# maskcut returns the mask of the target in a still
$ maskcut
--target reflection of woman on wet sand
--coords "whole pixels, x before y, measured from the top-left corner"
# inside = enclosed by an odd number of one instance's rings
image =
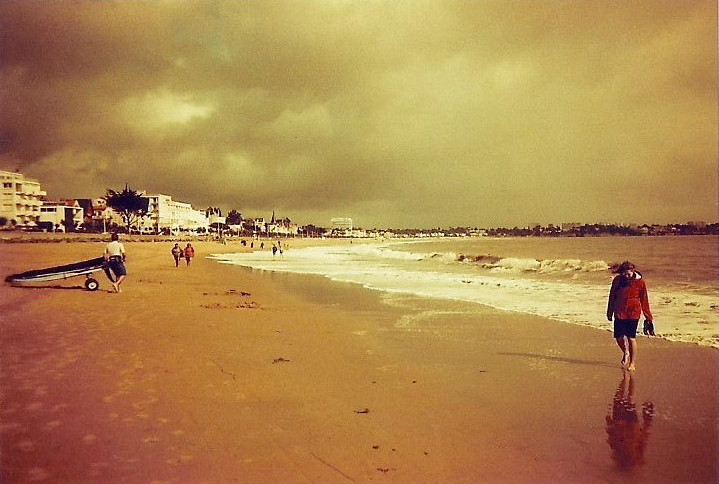
[[[616,462],[620,469],[627,470],[644,463],[643,455],[649,436],[649,431],[654,413],[653,402],[645,402],[642,407],[642,422],[640,423],[634,402],[634,382],[630,373],[624,370],[624,374],[615,394],[611,410],[606,417],[606,428],[608,436],[608,442],[612,450],[612,459]]]

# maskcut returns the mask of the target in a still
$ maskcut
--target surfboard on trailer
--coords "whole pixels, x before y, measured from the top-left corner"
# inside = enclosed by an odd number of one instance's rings
[[[89,290],[94,291],[100,286],[96,279],[90,277],[90,274],[107,269],[104,257],[95,258],[70,264],[62,265],[43,269],[33,270],[7,276],[4,280],[12,285],[21,285],[29,283],[41,282],[45,282],[86,275],[85,287]]]

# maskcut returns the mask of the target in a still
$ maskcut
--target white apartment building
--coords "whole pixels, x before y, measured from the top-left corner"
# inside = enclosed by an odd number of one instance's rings
[[[342,236],[349,237],[353,231],[353,221],[351,218],[341,217],[336,217],[331,219],[331,233],[335,236]]]
[[[19,173],[0,170],[0,181],[2,184],[2,190],[0,193],[0,217],[4,218],[7,225],[25,227],[30,227],[35,226],[41,211],[42,199],[47,193],[41,189],[39,181],[30,178],[26,178],[23,174]]]
[[[38,225],[50,224],[48,228],[52,230],[69,231],[73,231],[82,225],[84,221],[84,210],[80,205],[77,200],[62,200],[58,201],[44,201],[40,209],[40,213],[37,221]]]
[[[164,229],[168,229],[172,231],[182,230],[196,230],[201,228],[208,229],[210,221],[204,211],[194,209],[191,204],[172,200],[171,196],[160,194],[144,194],[143,197],[148,199],[148,214],[138,223],[140,230],[147,232],[158,232]]]
[[[352,218],[339,217],[331,218],[331,229],[346,230],[352,231],[353,227],[353,222]]]

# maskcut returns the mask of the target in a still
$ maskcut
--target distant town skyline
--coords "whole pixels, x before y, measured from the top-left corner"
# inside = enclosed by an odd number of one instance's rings
[[[451,232],[461,232],[465,229],[493,230],[516,229],[532,232],[533,229],[542,228],[560,229],[565,232],[590,226],[600,226],[600,231],[613,227],[637,228],[643,226],[648,227],[653,226],[656,230],[647,230],[654,235],[672,232],[666,229],[671,226],[690,226],[701,229],[706,228],[707,222],[703,220],[688,220],[686,221],[676,221],[659,224],[644,222],[620,222],[596,221],[550,222],[546,223],[532,222],[516,225],[497,225],[493,226],[463,225],[439,225],[432,227],[404,226],[386,226],[358,227],[364,229],[412,231],[416,230],[424,232],[440,229]],[[235,212],[244,220],[266,219],[265,214],[261,213],[244,213],[236,208],[225,209],[213,206],[205,207],[193,206],[189,208],[201,211],[207,211],[206,216],[211,219],[213,214],[225,217]],[[335,217],[328,221],[310,221],[299,224],[305,226],[312,225],[317,227],[356,226],[351,218]],[[57,201],[80,201],[84,198],[70,196],[63,198],[53,197],[51,193],[41,190],[45,195],[39,198],[46,200],[50,203]],[[172,195],[167,193],[159,194],[142,189],[134,190],[133,191],[154,197],[160,196],[171,199]],[[279,216],[272,210],[271,221],[278,217],[292,221],[291,213]],[[25,177],[24,181],[39,184],[38,188],[43,189],[41,180]],[[11,173],[0,166],[0,171],[7,174],[16,173],[21,176],[25,175],[16,171]],[[182,205],[191,205],[176,199],[174,203]],[[105,196],[93,196],[92,199],[101,199]],[[717,221],[708,223],[716,225]]]
[[[694,220],[716,222],[719,215],[719,126],[717,82],[717,5],[715,1],[676,2],[668,0],[609,1],[413,0],[268,2],[264,1],[68,2],[52,0],[40,2],[0,2],[0,165],[39,180],[53,198],[91,198],[125,186],[169,195],[199,208],[215,206],[253,216],[277,212],[300,224],[327,224],[334,217],[349,217],[360,227],[507,227],[566,223],[682,223]]]

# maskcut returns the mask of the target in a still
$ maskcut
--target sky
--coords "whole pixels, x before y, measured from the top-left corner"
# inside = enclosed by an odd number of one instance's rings
[[[374,0],[112,1],[22,0],[0,2],[0,167],[39,179],[49,198],[92,198],[123,187],[168,195],[201,209],[210,206],[239,211],[246,217],[287,217],[296,223],[328,226],[332,217],[351,217],[355,225],[367,228],[508,227],[539,223],[680,223],[692,220],[717,221],[719,187],[717,49],[717,5],[715,0]]]

